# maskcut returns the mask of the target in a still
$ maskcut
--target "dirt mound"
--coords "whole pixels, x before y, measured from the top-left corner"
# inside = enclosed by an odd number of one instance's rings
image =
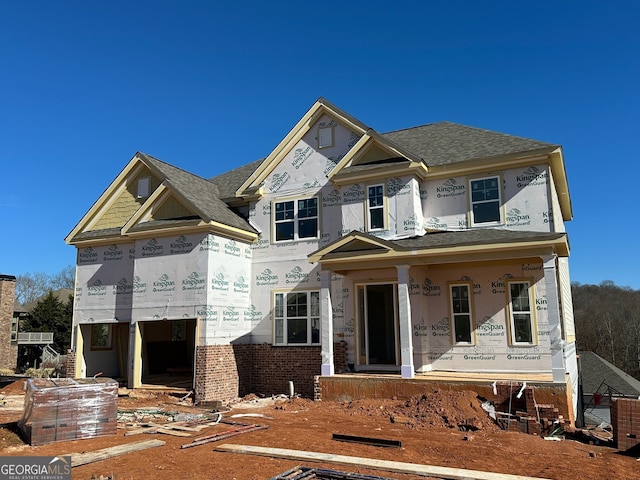
[[[351,415],[386,416],[394,423],[404,424],[413,428],[432,426],[455,428],[463,431],[487,429],[499,429],[494,421],[482,407],[482,401],[474,391],[450,391],[434,390],[433,392],[411,397],[407,401],[395,400],[360,400],[349,402],[345,407],[345,412]]]

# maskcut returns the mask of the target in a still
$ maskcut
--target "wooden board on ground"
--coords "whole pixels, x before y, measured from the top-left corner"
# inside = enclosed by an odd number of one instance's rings
[[[432,476],[445,479],[464,480],[538,480],[540,478],[515,475],[495,473],[445,467],[433,466],[349,456],[285,449],[240,445],[223,444],[216,447],[214,451],[249,454],[297,460],[324,462],[346,465],[355,465],[368,468],[396,472]]]
[[[128,453],[165,445],[165,441],[155,440],[150,440],[120,445],[99,450],[93,452],[64,454],[72,456],[72,467],[75,467],[104,460],[110,458]]]

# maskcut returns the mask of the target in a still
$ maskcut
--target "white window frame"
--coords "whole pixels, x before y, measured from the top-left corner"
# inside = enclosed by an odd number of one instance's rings
[[[334,146],[334,125],[330,124],[326,125],[324,124],[320,124],[317,131],[318,149],[330,148]]]
[[[502,187],[503,183],[500,175],[487,175],[487,176],[472,178],[468,180],[469,192],[468,196],[469,202],[469,210],[470,224],[472,227],[483,226],[491,226],[500,225],[504,223],[503,205],[502,200],[503,196]],[[473,183],[481,181],[490,180],[495,179],[497,183],[497,189],[498,199],[493,199],[473,200]],[[496,220],[480,222],[475,220],[474,209],[474,205],[490,204],[490,203],[498,202],[498,219]]]
[[[457,282],[448,284],[449,306],[451,322],[451,335],[452,343],[457,346],[466,346],[475,345],[475,328],[473,310],[473,286],[471,283],[463,282]],[[469,328],[469,341],[458,341],[456,327],[456,316],[468,316]],[[456,312],[457,309],[454,302],[453,289],[459,287],[465,287],[467,291],[467,297],[468,311],[462,311]]]
[[[508,304],[509,328],[510,337],[509,335],[510,344],[514,346],[529,346],[536,345],[538,341],[537,334],[535,311],[535,298],[533,290],[533,285],[530,280],[522,279],[512,279],[507,282],[506,289]],[[515,315],[528,315],[529,321],[530,337],[531,341],[519,341],[516,337],[516,322]],[[528,295],[528,309],[524,309],[522,305],[514,305],[514,300],[510,287],[515,284],[525,284]]]
[[[140,199],[144,198],[148,198],[150,194],[151,178],[148,176],[138,178],[137,183],[137,198]]]
[[[367,215],[366,220],[367,231],[381,231],[387,229],[387,209],[386,188],[384,183],[367,185],[365,190],[366,214]],[[382,203],[379,205],[372,205],[371,201],[370,190],[370,189],[381,187],[382,190]],[[382,227],[372,227],[372,215],[373,211],[382,210]]]
[[[272,214],[272,239],[274,243],[290,242],[304,240],[311,240],[320,238],[320,202],[318,196],[312,196],[310,197],[299,197],[273,200],[271,208]],[[312,220],[314,218],[316,222],[315,236],[301,237],[299,232],[301,220]],[[308,216],[300,218],[299,213],[301,209],[300,202],[315,199],[316,207],[316,216]],[[293,238],[277,239],[277,229],[278,225],[291,223],[293,226]],[[277,210],[277,205],[292,203],[292,216],[287,218],[278,218],[279,214]]]
[[[315,346],[320,345],[321,341],[320,294],[319,290],[289,290],[285,291],[273,291],[273,345],[278,346]],[[293,320],[306,320],[306,338],[304,342],[291,341],[291,336],[295,336],[295,331],[290,331],[290,322],[293,326]],[[306,297],[306,312],[295,315],[293,311],[289,307],[289,299],[294,300],[294,296],[300,298],[301,294]],[[317,338],[314,342],[314,323]]]

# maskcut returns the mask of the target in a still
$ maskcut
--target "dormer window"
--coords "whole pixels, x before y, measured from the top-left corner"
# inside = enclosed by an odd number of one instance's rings
[[[321,124],[318,128],[318,147],[319,149],[331,147],[334,145],[334,130],[332,125],[325,125]]]
[[[138,179],[137,190],[137,198],[139,199],[146,198],[149,196],[150,186],[150,177],[144,177]]]

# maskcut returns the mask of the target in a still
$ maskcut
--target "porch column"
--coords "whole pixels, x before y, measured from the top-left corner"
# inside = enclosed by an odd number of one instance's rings
[[[409,276],[410,265],[397,265],[398,279],[398,297],[399,319],[400,346],[401,352],[401,373],[403,378],[413,378],[415,374],[413,359],[412,330],[411,325],[411,310],[409,292],[409,285],[410,281]]]
[[[542,256],[545,290],[548,310],[547,311],[550,332],[551,352],[553,382],[565,383],[565,376],[564,353],[563,355],[564,342],[562,338],[561,315],[559,299],[556,260],[556,255]]]
[[[326,376],[330,376],[334,375],[334,345],[333,322],[331,298],[330,292],[332,271],[321,270],[320,275],[321,286],[320,293],[321,347],[321,357],[322,361],[321,370],[321,375]]]

